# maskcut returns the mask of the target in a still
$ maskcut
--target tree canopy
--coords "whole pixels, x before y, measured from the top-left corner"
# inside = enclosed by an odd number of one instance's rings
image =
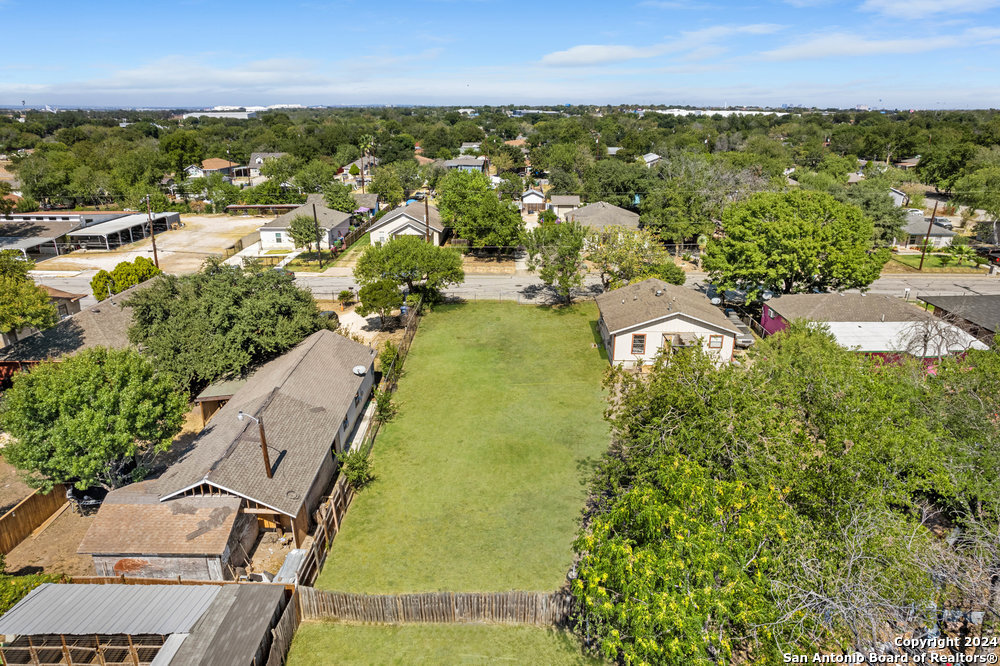
[[[384,324],[393,309],[401,306],[403,302],[402,295],[399,290],[399,285],[391,279],[382,279],[367,283],[360,288],[358,296],[360,302],[357,308],[358,313],[364,316],[373,313],[378,313],[380,323]]]
[[[464,282],[461,254],[455,250],[434,245],[426,242],[419,236],[404,235],[390,240],[379,246],[368,246],[358,260],[354,272],[355,279],[362,284],[369,284],[387,279],[398,285],[405,285],[410,292],[419,287],[428,292],[437,292],[444,287]]]
[[[159,369],[183,386],[191,389],[219,379],[237,377],[289,349],[312,333],[328,326],[330,321],[322,317],[310,292],[297,287],[291,274],[255,266],[241,267],[226,266],[217,260],[209,260],[199,273],[182,276],[164,275],[129,297],[126,303],[133,310],[133,321],[128,337],[153,359]]]
[[[167,449],[181,428],[187,407],[187,397],[164,375],[156,371],[152,362],[134,349],[117,350],[95,347],[60,361],[42,363],[27,373],[16,374],[0,405],[0,423],[14,440],[4,448],[4,459],[28,475],[24,478],[33,486],[47,491],[54,484],[74,485],[81,490],[98,485],[111,489],[142,479],[147,473],[152,456]]]
[[[138,257],[132,262],[124,261],[116,265],[112,271],[101,270],[91,279],[91,290],[98,301],[106,299],[110,295],[117,294],[163,273],[156,267],[153,261],[145,257]]]
[[[474,247],[511,247],[520,244],[523,234],[523,221],[518,210],[511,201],[500,201],[496,193],[490,186],[489,180],[483,173],[455,170],[446,174],[437,185],[438,207],[446,224],[453,228],[457,237],[467,240]]]
[[[723,237],[708,243],[704,265],[717,289],[743,289],[751,300],[765,290],[781,293],[794,293],[821,290],[840,290],[866,287],[878,278],[881,268],[888,259],[887,251],[873,251],[873,223],[856,207],[838,202],[829,194],[807,191],[793,191],[785,193],[760,193],[727,208],[723,216]]]
[[[33,281],[27,274],[34,266],[34,262],[22,258],[20,252],[13,250],[2,250],[0,254],[0,333],[15,334],[24,328],[45,329],[55,324],[58,320],[56,307],[50,300],[47,292]]]
[[[325,202],[329,208],[343,212],[353,214],[358,208],[358,204],[351,194],[352,189],[343,183],[333,182],[324,187],[323,192]]]
[[[559,295],[569,303],[572,299],[572,290],[581,287],[586,268],[581,255],[588,231],[576,221],[559,224],[550,224],[537,226],[527,234],[525,243],[528,254],[528,270],[537,271],[541,280],[546,284],[553,287]]]

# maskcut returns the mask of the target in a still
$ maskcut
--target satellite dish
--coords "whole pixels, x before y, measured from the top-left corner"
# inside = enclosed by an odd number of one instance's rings
[[[367,372],[367,368],[362,365],[358,365],[352,368],[353,374],[360,376],[364,376]]]
[[[762,300],[766,301],[771,299],[775,295],[770,290],[766,290],[762,292],[761,296]]]
[[[710,299],[710,302],[714,305],[721,305],[723,301],[720,297],[716,296]]]

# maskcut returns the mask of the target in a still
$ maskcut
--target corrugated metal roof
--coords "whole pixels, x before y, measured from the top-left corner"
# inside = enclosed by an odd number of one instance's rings
[[[168,634],[189,632],[219,593],[220,586],[202,585],[146,585],[44,584],[33,590],[0,619],[0,635],[27,635],[50,634],[85,635],[102,634]]]

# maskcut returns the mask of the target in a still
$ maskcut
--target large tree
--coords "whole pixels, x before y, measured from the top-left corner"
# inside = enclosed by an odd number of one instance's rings
[[[357,312],[363,316],[373,313],[378,313],[380,325],[383,325],[393,309],[401,306],[403,302],[402,296],[397,283],[389,279],[384,279],[368,283],[361,287],[358,295],[360,303],[357,307]]]
[[[536,227],[527,234],[525,243],[528,254],[528,269],[537,272],[542,281],[553,288],[569,304],[572,299],[572,290],[581,287],[586,268],[581,255],[588,231],[576,221],[559,224],[549,224]]]
[[[405,285],[410,292],[419,287],[433,293],[449,285],[458,284],[464,281],[461,256],[456,250],[437,246],[424,241],[422,237],[406,235],[391,240],[379,246],[369,246],[358,260],[354,273],[355,279],[364,285],[388,279],[398,285]]]
[[[468,172],[455,170],[445,175],[438,184],[438,205],[445,222],[454,229],[456,236],[468,241],[473,247],[510,247],[518,245],[522,241],[523,221],[516,207],[509,201],[501,202],[485,174],[478,172]]]
[[[332,182],[323,188],[324,199],[328,207],[334,210],[352,214],[358,209],[358,203],[351,194],[352,190],[349,186],[338,182]]]
[[[604,289],[613,289],[650,277],[659,277],[661,273],[667,273],[667,281],[676,284],[683,284],[685,277],[683,270],[678,267],[676,271],[661,270],[657,267],[668,265],[675,266],[670,257],[658,240],[647,229],[634,229],[626,227],[611,226],[592,233],[587,242],[587,258],[598,269]]]
[[[166,377],[157,371],[153,363],[134,349],[111,350],[97,346],[58,362],[42,363],[29,372],[16,375],[0,406],[0,423],[13,439],[4,449],[4,459],[27,474],[26,479],[32,486],[48,490],[56,483],[71,484],[82,490],[99,484],[110,490],[143,478],[148,473],[151,457],[168,448],[174,436],[180,431],[187,408],[187,397]]]
[[[27,273],[35,266],[33,261],[23,259],[20,253],[15,250],[2,250],[0,254],[0,333],[15,335],[24,328],[43,329],[50,327],[58,321],[57,310],[44,289],[33,282]]]
[[[128,298],[126,304],[133,309],[133,322],[129,332],[130,340],[141,347],[155,362],[159,368],[185,387],[194,388],[224,377],[237,377],[289,349],[313,332],[329,326],[329,320],[322,317],[309,291],[296,287],[292,274],[251,265],[243,268],[224,265],[219,260],[209,260],[199,273],[182,276],[163,275]]]
[[[839,290],[868,287],[879,275],[881,268],[888,259],[887,250],[873,251],[873,223],[856,207],[838,202],[830,195],[818,192],[793,191],[786,193],[760,193],[726,209],[723,218],[724,237],[709,242],[704,265],[718,290],[740,289],[745,291],[748,299],[755,299],[764,289],[779,293],[794,293],[821,290]]]
[[[386,207],[390,209],[401,203],[404,197],[404,190],[402,182],[396,170],[393,166],[389,165],[378,168],[372,177],[369,189],[370,192],[377,194]]]
[[[976,170],[961,177],[955,184],[956,196],[963,203],[975,209],[982,209],[986,213],[988,220],[977,223],[977,234],[981,240],[993,243],[1000,243],[1000,229],[997,224],[1000,219],[1000,166],[988,166]]]
[[[316,221],[312,216],[299,214],[295,216],[289,225],[288,233],[292,240],[296,248],[317,246],[317,257],[319,260],[319,245],[321,238],[320,234],[321,232],[317,227]]]
[[[94,295],[99,301],[107,298],[111,295],[117,294],[154,277],[163,273],[160,269],[156,267],[153,261],[145,257],[138,257],[132,262],[124,261],[116,265],[112,271],[101,270],[91,279],[91,288]]]

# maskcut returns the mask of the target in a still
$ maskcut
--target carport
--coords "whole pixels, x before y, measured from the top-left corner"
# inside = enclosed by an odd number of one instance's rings
[[[149,219],[146,214],[132,214],[73,231],[68,234],[71,240],[87,249],[112,249],[149,237]],[[179,213],[157,213],[152,216],[153,228],[158,234],[168,230],[172,224],[179,222]]]

